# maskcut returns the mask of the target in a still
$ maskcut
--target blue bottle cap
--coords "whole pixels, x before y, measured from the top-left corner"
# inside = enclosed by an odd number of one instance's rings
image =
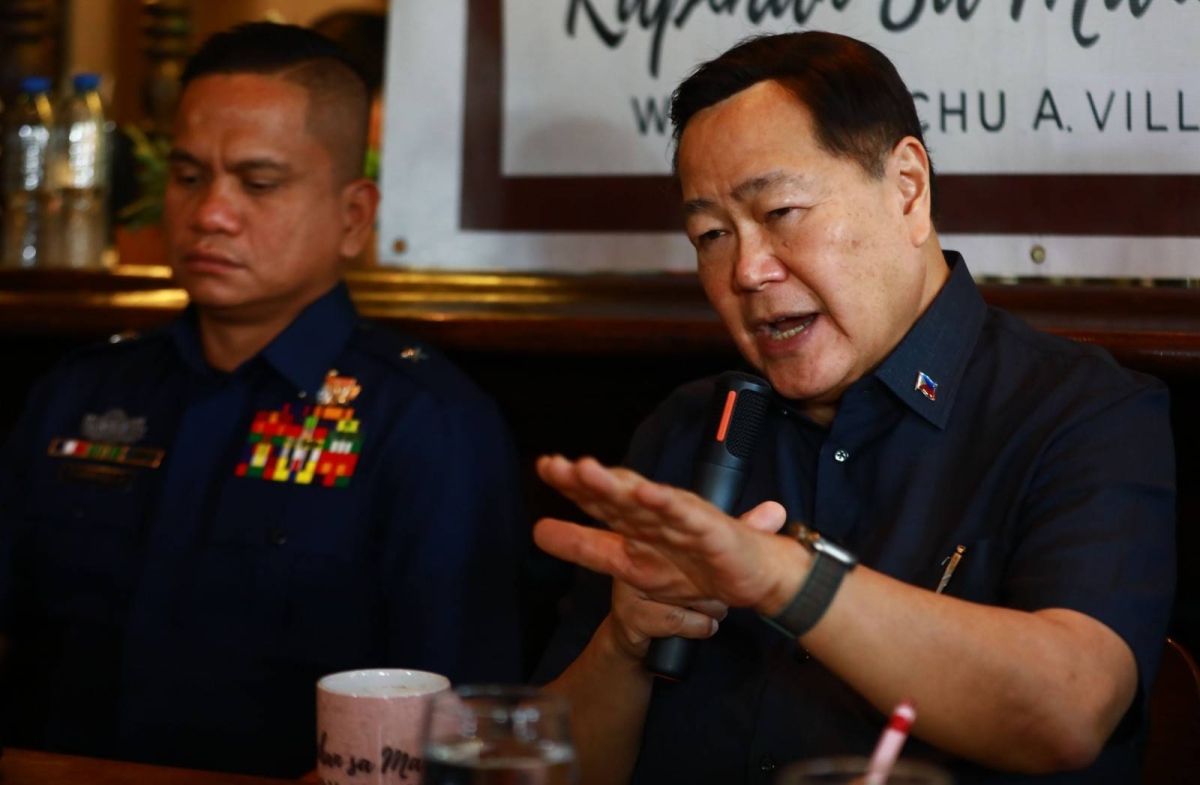
[[[96,90],[100,82],[100,77],[97,73],[77,73],[73,78],[73,86],[76,92],[86,92]]]
[[[51,89],[52,81],[48,77],[40,76],[28,76],[21,79],[19,86],[19,91],[23,93],[30,94],[46,93]]]

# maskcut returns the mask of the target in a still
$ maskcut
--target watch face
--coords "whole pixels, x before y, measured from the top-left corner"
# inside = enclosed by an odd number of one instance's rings
[[[810,551],[824,553],[847,567],[851,568],[857,564],[857,558],[847,550],[829,540],[822,537],[819,532],[802,522],[796,521],[787,523],[783,531],[785,535],[795,539]]]
[[[853,568],[857,563],[857,558],[847,550],[838,545],[818,536],[817,541],[813,543],[813,549],[821,553],[828,555],[848,568]]]

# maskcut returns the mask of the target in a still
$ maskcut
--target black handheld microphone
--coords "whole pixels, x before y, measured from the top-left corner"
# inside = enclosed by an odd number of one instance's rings
[[[694,470],[691,488],[695,493],[726,513],[731,513],[741,493],[750,469],[753,454],[767,416],[772,389],[764,379],[750,374],[732,371],[721,375],[718,379],[705,424],[704,437]],[[680,636],[652,640],[644,665],[654,675],[673,680],[684,680],[690,670],[694,641]]]

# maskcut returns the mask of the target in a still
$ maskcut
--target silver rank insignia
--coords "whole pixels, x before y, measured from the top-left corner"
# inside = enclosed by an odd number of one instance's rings
[[[146,417],[131,418],[123,409],[113,409],[101,415],[88,413],[84,417],[81,424],[81,431],[86,440],[116,444],[134,444],[145,437],[147,430]]]
[[[411,362],[416,363],[428,359],[428,356],[421,347],[409,347],[404,349],[400,353],[400,357]]]

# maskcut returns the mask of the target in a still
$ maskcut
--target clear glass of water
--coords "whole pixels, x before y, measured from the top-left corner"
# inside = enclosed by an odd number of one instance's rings
[[[868,776],[869,759],[860,757],[833,757],[804,761],[786,767],[775,780],[775,785],[865,785],[872,782]],[[887,785],[952,785],[952,777],[943,769],[930,763],[901,759],[895,763],[886,780]]]
[[[569,730],[568,705],[563,698],[531,687],[500,685],[464,686],[436,695],[431,699],[425,716],[423,785],[574,785],[579,779],[575,753]]]

